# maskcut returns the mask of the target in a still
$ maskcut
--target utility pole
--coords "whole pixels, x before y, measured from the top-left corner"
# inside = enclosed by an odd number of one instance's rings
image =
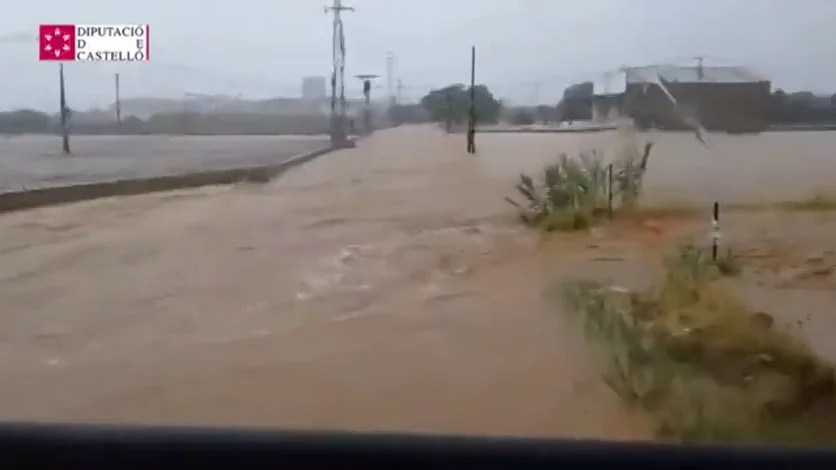
[[[332,6],[325,8],[325,13],[333,12],[332,41],[332,50],[333,68],[331,80],[331,142],[334,147],[346,147],[348,143],[346,132],[346,108],[344,74],[346,49],[341,16],[341,11],[355,11],[350,7],[343,6],[341,0],[333,0]]]
[[[697,74],[698,80],[703,80],[704,78],[704,71],[703,64],[705,57],[706,56],[697,56],[693,58],[697,61]]]
[[[68,117],[69,111],[66,101],[66,94],[64,72],[64,64],[59,62],[59,82],[60,120],[62,136],[62,150],[64,155],[70,155],[71,153],[70,149]]]
[[[603,76],[604,82],[604,87],[603,94],[608,95],[612,94],[611,93],[611,85],[613,80],[614,72],[608,71],[609,72],[604,72]]]
[[[355,76],[363,82],[363,94],[365,99],[364,118],[364,130],[367,136],[373,133],[371,114],[372,116],[370,94],[372,86],[372,80],[379,77],[378,75],[370,74],[355,75]]]
[[[471,154],[476,154],[475,139],[476,114],[475,93],[475,74],[476,54],[476,50],[475,46],[472,46],[471,51],[471,71],[470,94],[470,102],[468,126],[467,139],[467,152]]]
[[[445,125],[445,130],[447,134],[452,133],[453,127],[454,116],[453,105],[453,99],[452,95],[449,90],[445,95],[446,108]],[[470,146],[469,136],[468,139],[468,153]]]
[[[534,83],[531,98],[531,102],[532,106],[536,106],[539,104],[539,100],[541,83],[542,82],[538,81]]]
[[[396,104],[402,102],[402,92],[404,88],[403,84],[402,79],[398,79],[397,81],[396,92],[395,100]]]
[[[120,86],[120,73],[115,73],[114,77],[115,81],[114,86],[115,84],[115,110],[116,116],[117,126],[121,127],[122,122],[121,115],[121,109]]]
[[[390,107],[393,107],[397,103],[395,92],[395,79],[394,75],[395,63],[395,57],[393,52],[388,52],[386,60],[386,89]]]

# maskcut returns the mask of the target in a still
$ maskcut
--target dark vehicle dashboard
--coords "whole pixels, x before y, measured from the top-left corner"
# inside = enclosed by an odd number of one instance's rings
[[[605,442],[578,440],[443,436],[373,433],[280,431],[238,428],[149,427],[57,424],[8,423],[0,425],[0,468],[7,469],[179,469],[192,468],[273,469],[465,469],[586,468],[592,466],[623,469],[623,465],[639,465],[642,470],[667,468],[718,470],[720,465],[756,464],[774,468],[804,468],[811,465],[823,468],[836,468],[836,450],[732,446],[699,446],[637,442]]]

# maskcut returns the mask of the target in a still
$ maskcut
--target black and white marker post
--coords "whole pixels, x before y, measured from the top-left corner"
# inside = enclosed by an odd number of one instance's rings
[[[721,237],[720,227],[719,222],[719,203],[715,202],[713,206],[712,228],[711,232],[712,244],[712,260],[716,262],[718,257],[718,244]]]

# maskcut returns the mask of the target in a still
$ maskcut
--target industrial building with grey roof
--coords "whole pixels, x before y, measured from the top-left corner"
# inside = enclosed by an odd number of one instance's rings
[[[666,129],[681,129],[687,127],[682,116],[697,120],[708,130],[736,132],[756,132],[767,128],[771,84],[769,80],[744,67],[736,66],[698,66],[684,67],[655,65],[639,67],[625,67],[617,72],[606,75],[603,80],[593,82],[593,120],[604,122],[630,117],[642,127],[654,127]]]

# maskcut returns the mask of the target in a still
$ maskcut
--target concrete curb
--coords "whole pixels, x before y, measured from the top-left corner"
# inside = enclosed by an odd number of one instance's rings
[[[518,128],[496,129],[477,129],[477,133],[482,134],[499,133],[528,134],[552,134],[575,133],[588,133],[603,132],[617,130],[617,127],[592,127],[588,128],[568,129],[534,129]],[[710,131],[717,133],[723,133],[733,135],[744,135],[748,134],[755,135],[760,133],[779,132],[799,132],[822,131],[832,131],[836,130],[836,125],[799,125],[797,126],[771,126],[761,131],[755,132],[738,132]],[[680,129],[672,130],[658,130],[657,128],[656,132],[691,132],[689,131]],[[464,134],[464,132],[455,132],[458,134]]]
[[[781,132],[804,131],[832,131],[836,130],[836,124],[825,124],[821,125],[780,125],[770,126],[765,132]]]
[[[108,197],[137,195],[214,185],[226,185],[246,181],[266,182],[278,176],[288,169],[339,149],[330,147],[292,157],[276,164],[229,168],[143,178],[136,178],[63,186],[59,186],[8,192],[0,194],[0,213],[24,210],[47,206],[65,204]]]
[[[587,128],[565,129],[530,129],[520,128],[516,129],[512,128],[506,129],[476,129],[477,134],[488,133],[568,133],[587,133],[602,132],[616,130],[616,127],[591,127]]]

